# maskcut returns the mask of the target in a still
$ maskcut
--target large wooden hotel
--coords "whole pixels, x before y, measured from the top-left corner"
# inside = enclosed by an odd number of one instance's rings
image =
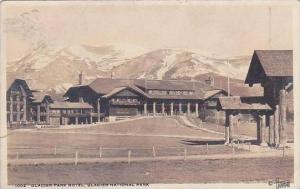
[[[147,116],[154,116],[193,115],[199,117],[201,112],[210,104],[216,105],[217,98],[221,95],[226,95],[226,92],[220,89],[216,89],[207,83],[177,80],[138,80],[103,78],[99,78],[87,85],[79,85],[71,87],[64,95],[66,101],[62,102],[54,102],[49,95],[29,89],[26,81],[18,79],[13,82],[7,92],[7,120],[11,125],[18,124],[25,124],[30,123],[52,125],[83,124],[105,121],[114,121],[118,119],[123,119],[128,117],[144,115]],[[205,103],[209,100],[209,104]]]

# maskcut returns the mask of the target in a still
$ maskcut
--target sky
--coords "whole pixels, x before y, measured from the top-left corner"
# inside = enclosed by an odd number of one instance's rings
[[[150,50],[165,48],[174,48],[207,52],[215,56],[226,57],[252,55],[254,49],[293,49],[293,12],[291,6],[237,5],[223,5],[219,4],[211,5],[182,3],[178,4],[165,4],[121,3],[91,4],[87,5],[70,3],[40,3],[32,2],[25,4],[6,3],[2,6],[3,12],[2,19],[4,20],[6,36],[6,51],[8,60],[16,60],[29,53],[40,44],[44,44],[48,46],[63,47],[82,44],[94,46],[118,45],[128,47],[140,48]]]

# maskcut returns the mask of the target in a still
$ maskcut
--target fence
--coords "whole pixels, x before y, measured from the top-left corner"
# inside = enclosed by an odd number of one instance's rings
[[[157,158],[155,157],[174,156],[181,156],[185,161],[188,156],[195,155],[223,154],[240,153],[247,151],[236,147],[238,146],[213,145],[209,145],[208,143],[204,145],[191,146],[185,147],[169,147],[153,146],[146,148],[121,148],[103,147],[101,146],[92,148],[76,147],[65,147],[61,146],[45,147],[8,147],[8,159],[12,159],[16,160],[23,159],[43,159],[66,158],[75,158],[77,163],[77,159],[82,158],[128,158],[129,163],[133,157],[150,157]]]

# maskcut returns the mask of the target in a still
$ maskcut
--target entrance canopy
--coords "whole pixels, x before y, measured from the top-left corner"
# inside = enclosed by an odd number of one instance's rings
[[[260,111],[264,110],[267,111],[271,111],[272,109],[265,101],[263,97],[241,97],[237,96],[235,97],[219,97],[219,101],[217,106],[218,110],[228,110],[249,111]]]

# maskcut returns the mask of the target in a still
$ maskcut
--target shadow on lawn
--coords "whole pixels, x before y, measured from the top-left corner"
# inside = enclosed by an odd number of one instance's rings
[[[212,141],[202,140],[182,140],[182,143],[188,145],[207,145],[205,144],[212,145],[217,145],[224,144],[225,141],[223,140],[216,140]]]
[[[223,145],[225,142],[225,140],[187,140],[185,139],[181,141],[182,144],[189,145],[207,145],[205,144],[212,145]],[[255,140],[246,140],[242,142],[247,143],[255,144],[258,142]]]

